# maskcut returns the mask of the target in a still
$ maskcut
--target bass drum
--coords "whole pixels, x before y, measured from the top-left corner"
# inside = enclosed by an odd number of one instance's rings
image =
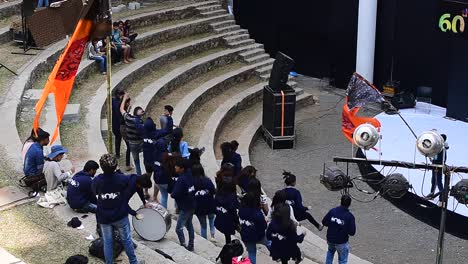
[[[133,226],[137,234],[144,239],[150,241],[158,241],[164,238],[165,235],[171,226],[171,216],[167,209],[166,209],[161,205],[157,203],[147,203],[147,207],[142,207],[136,211],[138,215],[139,214],[145,215],[142,220],[137,220],[136,217],[133,217]]]

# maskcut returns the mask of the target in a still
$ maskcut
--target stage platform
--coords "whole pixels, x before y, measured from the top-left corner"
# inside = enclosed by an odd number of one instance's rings
[[[439,133],[447,135],[447,142],[450,148],[447,152],[447,165],[458,166],[468,166],[468,123],[445,118],[446,109],[441,107],[424,103],[418,103],[414,109],[405,109],[401,110],[401,114],[418,136],[423,132],[436,128]],[[427,159],[416,150],[416,140],[411,132],[398,115],[389,115],[382,113],[375,117],[382,123],[381,132],[382,138],[380,147],[382,151],[382,160],[395,160],[420,163],[424,164]],[[422,170],[384,167],[381,174],[385,176],[391,173],[397,172],[403,174],[408,180],[413,187],[412,192],[419,196],[423,196],[430,193],[432,172]],[[468,207],[457,202],[453,197],[449,197],[448,209],[468,218]],[[455,185],[460,179],[464,178],[468,179],[468,174],[452,173],[451,186]],[[379,153],[375,150],[368,150],[365,155],[370,159],[379,159]],[[382,170],[382,166],[373,166],[378,171]],[[438,198],[435,198],[431,203],[438,204]]]

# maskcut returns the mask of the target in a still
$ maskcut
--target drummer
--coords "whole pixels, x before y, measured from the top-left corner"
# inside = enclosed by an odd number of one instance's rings
[[[135,174],[130,175],[129,184],[127,190],[127,196],[129,201],[132,197],[136,192],[144,205],[146,205],[146,202],[144,192],[144,188],[148,188],[149,190],[152,186],[151,177],[151,175],[146,173],[140,176],[139,176]],[[129,214],[136,217],[136,219],[140,220],[144,218],[142,214],[137,214],[135,210],[132,209],[129,204]]]

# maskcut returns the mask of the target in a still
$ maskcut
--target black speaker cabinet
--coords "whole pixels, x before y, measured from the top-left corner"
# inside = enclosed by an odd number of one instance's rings
[[[288,80],[289,74],[293,68],[294,64],[294,60],[288,56],[280,52],[278,52],[275,59],[269,81],[269,85],[273,91],[279,91],[285,88]]]
[[[286,149],[294,147],[295,137],[295,117],[296,95],[295,90],[290,87],[285,85],[283,90],[275,91],[268,85],[263,88],[263,108],[262,127],[266,142],[273,149]]]

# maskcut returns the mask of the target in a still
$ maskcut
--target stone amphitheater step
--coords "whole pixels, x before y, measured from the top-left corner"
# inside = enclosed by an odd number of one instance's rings
[[[233,85],[251,78],[254,74],[255,69],[264,65],[262,62],[257,64],[245,66],[236,70],[221,75],[202,84],[187,94],[177,104],[175,108],[177,110],[173,116],[174,122],[184,127],[190,114],[203,105],[205,101],[229,88]]]
[[[238,48],[245,45],[250,45],[255,43],[256,42],[252,39],[243,39],[245,40],[235,41],[237,42],[228,43],[228,46],[231,48]]]
[[[249,58],[245,59],[246,62],[250,64],[255,63],[261,62],[264,61],[269,60],[270,58],[269,54],[265,53]]]
[[[203,17],[207,17],[220,15],[227,14],[227,11],[223,9],[219,9],[217,10],[209,11],[200,13],[201,16]],[[232,17],[231,15],[230,17]]]
[[[169,90],[181,85],[196,77],[198,75],[206,72],[212,67],[218,64],[225,65],[230,61],[234,61],[238,53],[244,51],[243,47],[238,49],[230,49],[221,51],[199,59],[175,69],[153,83],[149,85],[143,90],[139,94],[135,99],[134,104],[147,108],[152,98],[158,95],[165,94]]]
[[[225,20],[223,21],[222,21],[210,24],[214,29],[224,28],[224,27],[236,25],[236,24],[235,20]]]
[[[231,25],[229,26],[228,26],[220,28],[214,28],[214,31],[218,33],[223,33],[231,31],[238,30],[241,28],[239,25]]]
[[[202,7],[198,7],[197,10],[203,13],[204,12],[213,11],[222,9],[222,6],[218,4],[214,4],[216,5],[211,5]]]
[[[272,70],[273,64],[266,66],[261,68],[257,70],[257,73],[261,76],[269,75],[270,74]]]
[[[229,45],[230,43],[234,43],[242,40],[246,40],[250,38],[249,34],[247,32],[246,34],[242,34],[236,35],[235,36],[225,37],[224,39],[228,44]]]
[[[218,1],[202,1],[176,7],[147,12],[145,12],[143,8],[143,13],[133,15],[121,20],[130,20],[134,29],[138,29],[140,27],[162,23],[170,20],[179,19],[185,19],[185,18],[197,16],[200,12],[196,9],[212,5],[218,4]]]
[[[140,242],[140,243],[153,250],[157,249],[169,255],[174,259],[175,263],[182,264],[205,263],[216,263],[209,260],[194,252],[191,252],[187,250],[177,242],[177,238],[175,241],[172,239],[168,239],[166,234],[166,238],[160,241],[156,242],[148,241],[144,240],[136,234],[134,234],[133,239]],[[169,232],[175,233],[174,228],[173,226]],[[199,239],[196,239],[197,243]]]
[[[240,54],[240,56],[244,59],[248,59],[265,53],[265,50],[263,49],[253,49],[255,50],[248,51]]]

